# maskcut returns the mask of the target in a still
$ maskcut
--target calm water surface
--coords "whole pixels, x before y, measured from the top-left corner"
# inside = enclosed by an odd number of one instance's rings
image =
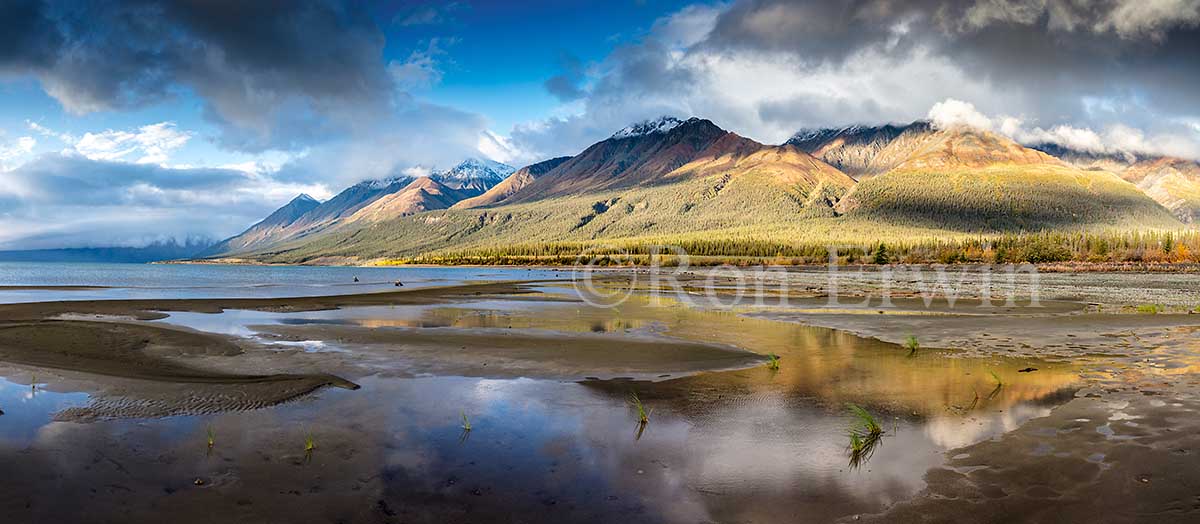
[[[436,268],[412,267],[345,267],[146,264],[52,263],[0,262],[0,286],[99,286],[112,289],[58,290],[0,290],[0,303],[60,300],[187,298],[274,297],[310,296],[394,290],[394,281],[401,280],[407,288],[481,281],[539,279],[569,277],[568,273],[554,271],[499,268],[442,267]]]

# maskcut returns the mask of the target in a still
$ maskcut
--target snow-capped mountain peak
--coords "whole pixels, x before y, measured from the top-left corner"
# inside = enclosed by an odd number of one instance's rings
[[[470,158],[464,160],[451,169],[431,174],[431,178],[453,189],[469,189],[475,191],[482,192],[498,183],[517,170],[513,167],[502,163],[484,159]]]
[[[685,123],[696,119],[694,118],[684,121],[671,116],[664,116],[657,119],[647,120],[633,124],[624,128],[613,134],[610,138],[617,139],[649,135],[668,132]]]

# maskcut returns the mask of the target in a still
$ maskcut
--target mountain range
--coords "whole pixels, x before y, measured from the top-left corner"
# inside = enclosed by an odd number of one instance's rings
[[[112,246],[106,247],[88,247],[0,251],[0,262],[115,263],[146,263],[203,256],[213,244],[212,239],[196,238],[181,240],[156,241],[140,247]]]
[[[1013,231],[1182,228],[1200,215],[1200,164],[1185,159],[1091,154],[1048,145],[1024,146],[996,133],[965,127],[938,128],[928,122],[800,131],[783,145],[761,144],[702,119],[665,117],[632,125],[570,157],[554,158],[517,169],[499,163],[471,158],[450,169],[424,176],[360,182],[322,204],[302,195],[257,224],[206,252],[208,258],[277,262],[342,263],[472,250],[498,253],[539,251],[550,245],[570,245],[574,250],[609,243],[735,239],[780,242],[810,239],[869,238],[874,232],[901,230],[926,237]]]

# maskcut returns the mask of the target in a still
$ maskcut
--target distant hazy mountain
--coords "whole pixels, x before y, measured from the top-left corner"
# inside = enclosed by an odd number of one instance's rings
[[[191,258],[199,256],[211,245],[211,241],[199,240],[189,240],[183,243],[172,241],[155,243],[141,247],[101,247],[0,251],[0,261],[13,262],[90,262],[119,263],[142,263]]]

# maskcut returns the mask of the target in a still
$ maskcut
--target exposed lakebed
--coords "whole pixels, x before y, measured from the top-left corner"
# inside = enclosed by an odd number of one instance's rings
[[[173,381],[169,376],[90,372],[77,366],[44,367],[11,359],[0,367],[3,376],[0,463],[10,475],[1,483],[3,512],[15,521],[77,520],[156,521],[167,515],[176,521],[383,522],[577,522],[827,521],[913,506],[929,494],[929,471],[975,474],[989,467],[971,462],[984,455],[996,461],[1052,456],[1074,445],[1079,431],[1043,437],[1053,443],[972,452],[971,446],[998,445],[1038,421],[1052,420],[1058,406],[1090,399],[1079,393],[1124,380],[1133,364],[1084,356],[1046,360],[989,355],[968,357],[952,350],[922,349],[913,354],[899,346],[838,331],[765,317],[762,311],[702,309],[638,294],[615,308],[594,307],[580,300],[569,286],[542,283],[383,304],[381,296],[331,309],[321,300],[293,310],[264,302],[212,313],[215,302],[179,303],[160,320],[123,321],[116,306],[97,305],[80,324],[116,324],[199,333],[236,345],[240,351],[190,352],[152,341],[144,350],[152,358],[219,377],[199,382]],[[329,376],[358,387],[321,387],[268,402],[186,404],[186,398],[244,399],[257,394],[229,376]],[[864,406],[879,419],[886,433],[874,453],[856,469],[848,464],[849,402]],[[1165,331],[1161,368],[1178,370],[1191,353],[1185,341]],[[626,399],[635,391],[650,410],[650,423],[641,428]],[[1117,438],[1130,426],[1121,418],[1105,427]],[[782,357],[777,371],[763,364],[766,353]],[[1097,469],[1112,457],[1082,456]],[[89,417],[61,416],[92,408]],[[465,414],[472,431],[461,430]]]

